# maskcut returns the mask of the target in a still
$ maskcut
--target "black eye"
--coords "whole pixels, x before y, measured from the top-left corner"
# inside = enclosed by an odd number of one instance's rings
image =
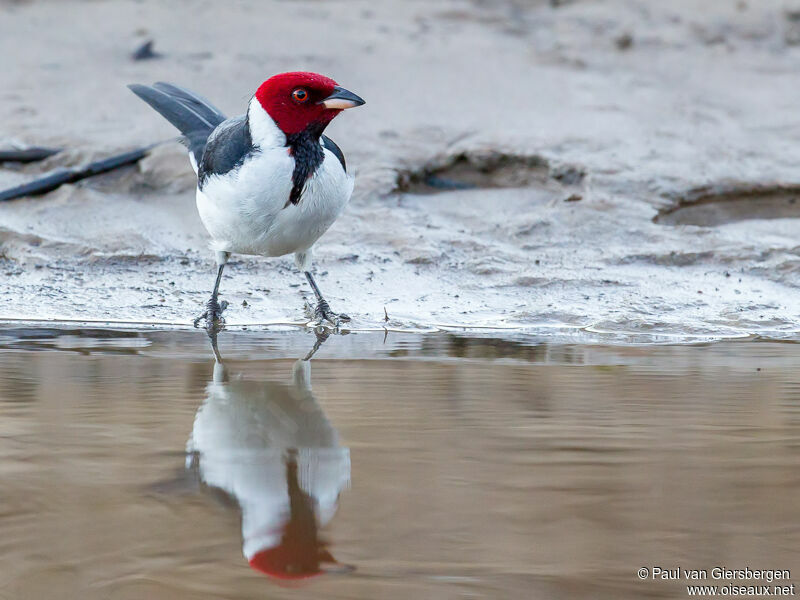
[[[297,88],[292,93],[292,97],[296,102],[300,103],[304,103],[309,99],[309,95],[308,91],[302,88]]]

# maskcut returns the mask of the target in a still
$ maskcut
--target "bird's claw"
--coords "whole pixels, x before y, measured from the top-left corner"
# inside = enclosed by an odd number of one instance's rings
[[[216,299],[212,298],[206,303],[206,310],[194,320],[193,324],[195,328],[199,327],[200,322],[205,320],[205,328],[209,333],[221,331],[224,327],[225,321],[222,315],[225,310],[228,306],[228,302],[223,300],[220,304]]]
[[[328,304],[326,300],[321,300],[313,310],[314,319],[317,325],[321,325],[325,320],[335,327],[333,328],[338,328],[343,323],[350,322],[351,318],[347,315],[342,313],[338,314],[333,312]]]

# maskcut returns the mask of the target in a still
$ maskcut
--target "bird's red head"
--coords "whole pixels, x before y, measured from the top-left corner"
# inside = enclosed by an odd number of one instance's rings
[[[341,110],[365,104],[361,98],[339,86],[333,79],[312,72],[289,72],[276,75],[264,82],[257,90],[255,96],[259,103],[285,134],[290,135],[299,133],[312,126],[321,133],[324,129]]]

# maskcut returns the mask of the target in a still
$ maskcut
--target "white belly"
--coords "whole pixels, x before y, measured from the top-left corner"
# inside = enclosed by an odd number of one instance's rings
[[[221,176],[212,176],[205,184],[203,190],[197,189],[196,202],[200,217],[212,239],[211,246],[215,251],[268,256],[278,256],[307,250],[334,222],[348,202],[352,192],[354,180],[344,172],[336,156],[326,149],[324,161],[307,183],[299,204],[286,206],[292,186],[291,180],[294,164],[286,148],[273,148],[259,153],[249,159],[237,171]]]

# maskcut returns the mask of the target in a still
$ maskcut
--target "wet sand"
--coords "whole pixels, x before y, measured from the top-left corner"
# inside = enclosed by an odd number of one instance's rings
[[[2,187],[28,180],[44,170],[74,164],[173,136],[171,127],[125,89],[129,82],[173,81],[204,93],[229,114],[241,113],[256,85],[273,72],[305,68],[329,74],[367,99],[367,105],[338,118],[329,130],[358,174],[355,196],[345,214],[319,243],[316,254],[320,284],[335,308],[355,316],[355,328],[382,326],[385,306],[394,328],[430,327],[445,324],[534,328],[543,325],[584,327],[596,332],[684,335],[796,337],[800,321],[796,219],[780,197],[763,210],[736,206],[736,190],[797,185],[800,150],[797,104],[798,24],[784,2],[679,1],[533,2],[230,2],[223,11],[214,4],[62,1],[0,2],[0,54],[6,57],[0,78],[1,141],[69,148],[37,165],[0,167]],[[0,318],[97,320],[188,325],[208,294],[214,272],[205,234],[194,210],[192,174],[180,144],[167,144],[138,166],[32,199],[0,205]],[[222,286],[232,326],[303,321],[303,298],[310,294],[289,260],[236,256]],[[721,194],[723,216],[657,217],[699,196]],[[406,183],[430,173],[489,186],[432,193]],[[161,58],[133,62],[129,54],[150,38]],[[447,169],[460,155],[468,157],[465,173]],[[518,166],[497,171],[498,154]]]

